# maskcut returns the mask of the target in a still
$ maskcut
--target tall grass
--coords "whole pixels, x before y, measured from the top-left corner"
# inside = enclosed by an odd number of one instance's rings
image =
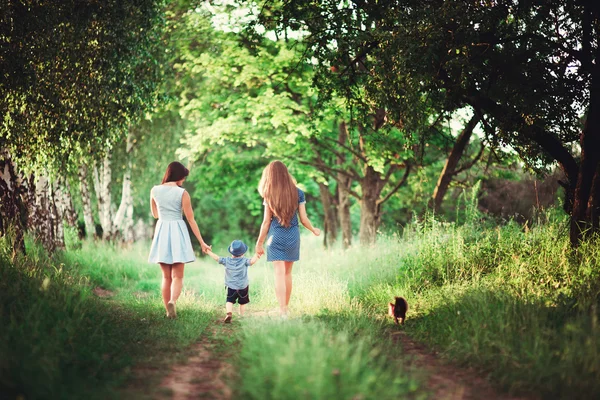
[[[196,339],[212,319],[212,309],[201,304],[183,305],[185,319],[176,323],[166,319],[159,300],[143,301],[131,291],[118,301],[98,298],[91,293],[98,280],[113,289],[119,280],[110,274],[103,277],[91,273],[92,279],[81,272],[110,271],[113,263],[106,264],[107,259],[119,260],[112,251],[93,249],[94,254],[103,253],[93,265],[72,262],[73,255],[49,257],[41,248],[28,240],[26,257],[22,256],[13,261],[9,256],[6,243],[0,243],[0,398],[15,398],[22,396],[27,399],[114,398],[119,396],[117,389],[130,375],[134,362],[155,360],[159,366],[169,354]],[[131,264],[129,270],[117,275],[131,277],[135,267]],[[137,285],[132,278],[127,281],[132,288]]]
[[[372,338],[379,336],[370,335],[363,331],[359,336],[350,326],[356,327],[356,315],[349,318],[355,322],[335,331],[327,322],[316,319],[281,321],[267,320],[260,323],[244,321],[241,340],[243,344],[240,355],[242,370],[240,395],[253,399],[297,399],[301,398],[324,399],[377,399],[424,398],[423,392],[418,394],[419,383],[400,366],[390,368],[390,347],[383,347]],[[374,322],[364,319],[360,320],[370,326]]]
[[[430,217],[407,228],[401,242],[404,249],[400,258],[402,266],[395,282],[381,282],[368,288],[359,298],[365,306],[378,310],[392,294],[407,296],[411,307],[407,329],[414,337],[442,351],[448,358],[478,367],[506,389],[519,392],[533,391],[552,398],[598,398],[600,394],[600,345],[598,325],[598,304],[600,297],[600,240],[593,240],[585,244],[576,252],[571,251],[565,231],[566,221],[558,212],[550,211],[533,227],[521,226],[510,222],[501,226],[495,226],[480,216],[462,225],[442,223]]]

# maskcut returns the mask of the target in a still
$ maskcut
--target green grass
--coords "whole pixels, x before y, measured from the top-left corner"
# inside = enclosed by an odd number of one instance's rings
[[[462,225],[444,224],[431,219],[408,229],[401,242],[404,249],[400,257],[402,267],[394,281],[382,282],[360,289],[359,300],[367,309],[383,311],[381,306],[394,294],[406,296],[411,307],[406,329],[415,338],[441,351],[446,358],[476,367],[505,389],[514,392],[535,392],[549,398],[598,398],[600,394],[600,341],[598,337],[598,302],[600,298],[600,253],[598,240],[585,244],[576,254],[570,250],[566,235],[564,219],[551,212],[535,227],[525,228],[513,223],[491,229],[485,219]]]
[[[600,341],[598,337],[598,302],[600,291],[600,241],[589,242],[576,253],[570,252],[563,220],[558,213],[548,213],[536,226],[524,228],[511,222],[499,227],[472,212],[463,225],[443,223],[430,218],[406,228],[402,236],[380,237],[375,247],[323,250],[319,238],[303,237],[301,260],[294,265],[290,321],[277,319],[272,266],[263,259],[250,268],[250,314],[241,320],[234,315],[233,334],[215,337],[218,352],[241,371],[231,384],[236,395],[254,398],[420,398],[427,395],[420,372],[406,366],[401,349],[391,346],[390,333],[397,329],[386,315],[388,302],[397,294],[406,297],[410,305],[406,326],[400,328],[454,362],[475,367],[506,391],[521,393],[534,392],[548,398],[595,398],[600,396]],[[86,243],[81,247],[49,259],[37,247],[29,245],[28,257],[11,264],[5,253],[0,256],[0,355],[0,389],[31,398],[76,398],[93,386],[93,398],[131,398],[150,394],[158,375],[143,376],[145,389],[137,389],[130,369],[135,365],[163,366],[187,356],[185,348],[206,333],[206,327],[224,312],[223,268],[207,257],[185,266],[184,293],[178,307],[178,321],[164,320],[160,291],[160,268],[146,263],[147,244],[124,248]],[[115,292],[109,299],[100,299],[90,293],[96,286]],[[213,247],[218,254],[226,255],[226,242]]]
[[[79,398],[102,399],[119,397],[118,388],[131,377],[131,369],[135,363],[154,363],[164,365],[168,357],[196,340],[214,317],[213,309],[187,297],[182,300],[182,318],[174,323],[163,318],[164,311],[156,294],[144,299],[134,294],[135,281],[132,269],[122,273],[129,277],[127,281],[118,285],[123,289],[114,300],[100,299],[91,293],[97,283],[85,276],[78,268],[84,265],[73,262],[70,257],[49,259],[41,249],[29,243],[27,256],[11,261],[5,251],[6,247],[0,245],[0,343],[0,397],[15,398],[20,395],[27,399],[58,398],[62,399]],[[110,269],[99,259],[94,259],[93,270],[97,272]],[[106,285],[113,290],[118,282],[118,275],[110,275],[115,286]],[[97,254],[99,249],[88,249],[79,253],[83,258],[86,251]],[[112,252],[104,250],[106,258]]]

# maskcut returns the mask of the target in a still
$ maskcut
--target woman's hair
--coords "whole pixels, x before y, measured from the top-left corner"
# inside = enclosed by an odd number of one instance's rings
[[[295,180],[289,173],[285,165],[280,161],[273,161],[264,168],[258,187],[259,194],[263,197],[275,216],[277,217],[281,225],[285,227],[289,227],[292,219],[298,207],[298,193]]]
[[[189,171],[182,163],[175,161],[169,164],[167,168],[164,176],[162,182],[162,184],[169,182],[176,182],[188,176]]]

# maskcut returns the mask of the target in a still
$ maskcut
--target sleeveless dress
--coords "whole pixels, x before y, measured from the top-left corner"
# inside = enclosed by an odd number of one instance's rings
[[[297,209],[290,223],[290,227],[286,228],[279,223],[277,217],[273,216],[271,220],[266,242],[267,248],[267,261],[299,261],[300,239],[298,213]],[[305,195],[302,190],[298,189],[298,204],[305,204]],[[264,204],[267,205],[266,201]]]
[[[193,262],[195,258],[187,226],[182,218],[182,197],[185,190],[179,186],[161,185],[157,185],[152,188],[151,195],[157,206],[159,217],[155,229],[148,262],[153,263],[163,263],[168,264]]]

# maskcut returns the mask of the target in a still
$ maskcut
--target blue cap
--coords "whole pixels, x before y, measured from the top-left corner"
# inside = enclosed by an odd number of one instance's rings
[[[234,256],[240,256],[244,254],[245,254],[248,249],[247,245],[242,241],[240,240],[234,240],[230,245],[228,249],[229,252]]]

